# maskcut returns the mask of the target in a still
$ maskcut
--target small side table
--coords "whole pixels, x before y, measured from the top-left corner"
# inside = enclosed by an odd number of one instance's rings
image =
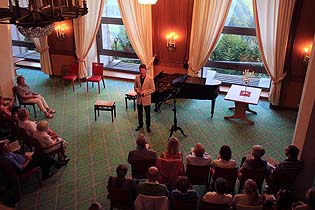
[[[109,101],[97,100],[94,105],[94,110],[95,120],[96,122],[96,110],[98,113],[98,117],[99,115],[99,111],[111,111],[112,123],[114,115],[116,119],[116,106],[115,101]]]
[[[126,109],[128,109],[127,99],[128,100],[133,100],[134,110],[136,110],[136,105],[137,93],[133,90],[129,91],[129,92],[125,94],[125,99]]]

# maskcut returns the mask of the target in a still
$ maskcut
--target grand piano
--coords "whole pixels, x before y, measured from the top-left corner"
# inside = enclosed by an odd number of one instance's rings
[[[211,119],[213,116],[214,110],[216,97],[218,96],[219,86],[222,83],[218,80],[214,80],[208,81],[206,85],[206,78],[195,77],[186,75],[178,74],[169,74],[161,72],[154,77],[155,86],[156,90],[152,95],[152,103],[155,103],[155,111],[159,110],[161,105],[164,101],[174,97],[179,98],[193,99],[206,100],[211,100]]]

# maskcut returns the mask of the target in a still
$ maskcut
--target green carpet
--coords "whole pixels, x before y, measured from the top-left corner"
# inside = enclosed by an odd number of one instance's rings
[[[82,83],[82,88],[77,85],[74,93],[70,84],[63,89],[60,78],[51,78],[39,71],[33,70],[21,69],[16,72],[23,75],[31,89],[45,96],[47,103],[57,111],[53,118],[49,119],[50,127],[60,136],[69,142],[67,153],[71,160],[66,168],[62,168],[51,178],[43,182],[43,186],[35,192],[23,196],[22,200],[17,205],[17,209],[36,209],[40,210],[61,209],[79,209],[86,210],[92,201],[98,201],[107,209],[109,209],[109,202],[107,198],[106,182],[110,175],[115,175],[115,169],[118,164],[127,162],[128,151],[135,149],[135,140],[138,133],[134,130],[137,125],[137,112],[133,110],[133,105],[131,101],[127,110],[125,108],[124,94],[133,88],[133,83],[125,81],[106,79],[106,89],[101,88],[101,93],[97,94],[97,84],[86,93],[86,83]],[[179,131],[174,134],[181,141],[181,151],[186,155],[195,143],[200,142],[206,147],[206,151],[215,159],[218,155],[218,151],[222,144],[227,144],[231,146],[234,158],[239,162],[242,156],[250,151],[253,144],[261,144],[266,150],[265,158],[272,156],[279,160],[284,159],[284,149],[292,140],[297,112],[285,110],[270,110],[268,101],[260,101],[257,106],[251,106],[259,115],[248,114],[248,118],[254,121],[256,125],[252,126],[237,120],[224,120],[224,116],[232,115],[233,111],[228,110],[228,107],[233,106],[232,102],[224,100],[224,95],[220,95],[216,102],[214,117],[210,119],[210,101],[177,99],[177,110],[178,126],[183,128],[188,137],[183,137]],[[162,105],[161,112],[157,113],[152,112],[152,133],[146,134],[151,147],[160,154],[165,148],[169,134],[169,129],[173,123],[172,100]],[[95,122],[94,117],[93,105],[97,99],[116,101],[117,117],[112,124],[110,112],[101,112],[99,118]],[[43,114],[38,111],[39,115],[36,120],[45,119]],[[31,109],[31,116],[34,120],[34,115]]]

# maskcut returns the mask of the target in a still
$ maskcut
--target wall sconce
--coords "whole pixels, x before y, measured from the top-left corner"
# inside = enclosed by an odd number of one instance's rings
[[[176,46],[176,40],[178,37],[178,35],[174,32],[172,32],[166,36],[167,42],[167,48],[171,51],[175,50]]]
[[[311,49],[312,49],[312,45],[308,46],[310,47],[304,47],[304,62],[307,63],[309,62]]]
[[[64,24],[57,24],[55,27],[56,37],[61,40],[64,40],[66,37],[66,33],[65,33],[68,28],[66,25],[67,24],[62,23]]]

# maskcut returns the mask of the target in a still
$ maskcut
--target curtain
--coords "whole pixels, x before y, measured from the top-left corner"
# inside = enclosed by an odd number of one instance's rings
[[[291,20],[292,18],[295,2],[295,0],[253,0],[254,11],[254,15],[256,27],[256,31],[258,43],[263,62],[267,72],[271,78],[272,82],[269,100],[271,104],[276,106],[279,105],[280,94],[281,88],[281,83],[286,74],[284,71],[284,65]]]
[[[75,40],[76,54],[79,64],[79,78],[86,78],[87,74],[86,68],[88,64],[86,61],[87,56],[93,44],[97,34],[98,29],[100,25],[105,0],[88,0],[87,3],[88,10],[88,14],[82,17],[73,20],[74,34]]]
[[[123,22],[126,28],[127,35],[135,52],[141,61],[143,63],[147,65],[149,75],[153,76],[153,61],[154,61],[152,45],[152,26],[151,9],[151,5],[138,4],[138,0],[118,0],[118,2]]]
[[[225,22],[232,0],[195,0],[194,3],[191,34],[190,40],[189,57],[188,65],[189,64],[188,74],[192,76],[196,76],[200,70],[204,65],[207,61],[210,55],[214,49],[222,31],[224,27]]]
[[[47,36],[43,36],[39,38],[33,38],[33,41],[35,46],[39,52],[40,54],[40,58],[41,70],[46,74],[52,75],[53,74],[52,71],[50,59],[48,41]]]

